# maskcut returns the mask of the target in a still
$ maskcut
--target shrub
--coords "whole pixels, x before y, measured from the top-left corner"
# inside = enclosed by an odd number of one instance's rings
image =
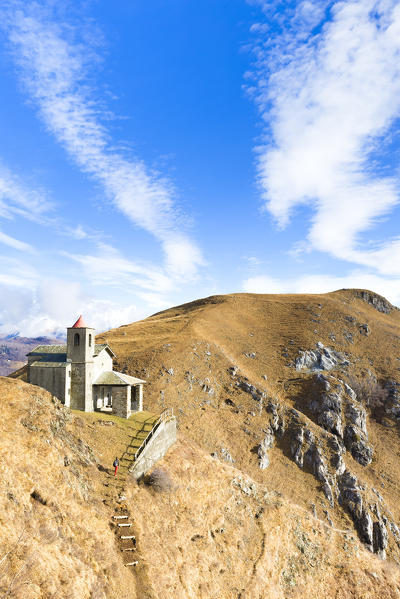
[[[155,491],[159,492],[163,492],[170,491],[174,488],[173,482],[169,474],[165,469],[159,468],[155,468],[151,473],[144,476],[143,481],[145,485],[152,487]]]

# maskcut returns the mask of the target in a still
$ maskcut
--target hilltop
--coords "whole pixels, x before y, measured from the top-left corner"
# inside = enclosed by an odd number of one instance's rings
[[[400,510],[399,429],[400,407],[398,397],[399,374],[400,312],[382,297],[363,290],[344,290],[324,295],[269,295],[239,294],[211,297],[179,306],[98,336],[97,342],[108,342],[117,356],[117,369],[146,379],[145,408],[154,413],[172,405],[179,421],[179,439],[159,465],[172,481],[168,489],[157,493],[153,488],[126,478],[124,491],[133,522],[139,564],[133,572],[124,568],[110,521],[119,499],[108,470],[115,453],[120,455],[130,434],[129,421],[99,414],[71,413],[49,394],[18,379],[0,379],[1,488],[0,544],[11,554],[0,565],[0,589],[3,593],[15,573],[24,568],[11,596],[27,598],[131,599],[254,599],[298,597],[383,598],[400,596]],[[363,376],[383,391],[381,403],[365,406],[352,388]]]
[[[374,521],[377,534],[392,526],[386,552],[399,561],[398,533],[400,476],[397,460],[400,449],[398,429],[399,403],[400,311],[381,296],[365,290],[342,290],[322,295],[272,295],[238,294],[210,297],[164,311],[142,321],[114,329],[98,338],[110,344],[117,356],[118,368],[148,380],[146,402],[150,410],[160,410],[165,406],[173,406],[179,419],[180,429],[217,460],[227,460],[259,483],[264,483],[307,510],[313,503],[318,514],[332,521],[337,527],[352,526],[372,546]],[[374,417],[358,401],[348,383],[364,376],[386,390],[387,397],[381,418]],[[354,492],[352,502],[342,499]],[[343,478],[345,470],[355,478]]]

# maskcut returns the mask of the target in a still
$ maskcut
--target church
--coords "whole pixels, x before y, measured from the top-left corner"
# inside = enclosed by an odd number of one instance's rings
[[[47,390],[54,395],[64,404],[72,409],[88,412],[99,410],[111,412],[121,417],[128,418],[134,412],[143,411],[143,385],[145,381],[113,370],[113,359],[115,355],[107,344],[95,344],[95,330],[86,325],[81,315],[72,327],[67,328],[67,345],[39,345],[27,355],[28,359],[27,380],[31,383]]]

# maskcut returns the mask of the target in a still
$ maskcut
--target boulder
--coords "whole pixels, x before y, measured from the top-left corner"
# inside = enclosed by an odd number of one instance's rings
[[[359,327],[360,334],[364,335],[365,336],[369,336],[371,332],[370,328],[369,328],[368,324],[364,323],[366,324],[361,324]]]
[[[334,501],[333,496],[332,489],[328,481],[325,481],[322,486],[322,489],[331,507],[334,507]]]
[[[274,433],[271,429],[267,429],[266,434],[264,438],[260,444],[257,451],[259,459],[259,465],[260,469],[266,469],[269,465],[269,458],[268,454],[269,450],[273,447],[274,443]]]
[[[349,363],[344,355],[329,348],[323,346],[322,342],[317,342],[315,350],[309,350],[301,352],[299,356],[296,359],[294,365],[297,371],[328,371],[338,366],[347,366]]]

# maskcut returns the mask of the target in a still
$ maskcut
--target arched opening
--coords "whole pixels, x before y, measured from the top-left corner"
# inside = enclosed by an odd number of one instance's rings
[[[89,347],[93,346],[92,345],[92,336],[93,335],[89,334]]]
[[[76,347],[80,345],[80,337],[79,333],[75,333],[74,338],[74,346]]]

